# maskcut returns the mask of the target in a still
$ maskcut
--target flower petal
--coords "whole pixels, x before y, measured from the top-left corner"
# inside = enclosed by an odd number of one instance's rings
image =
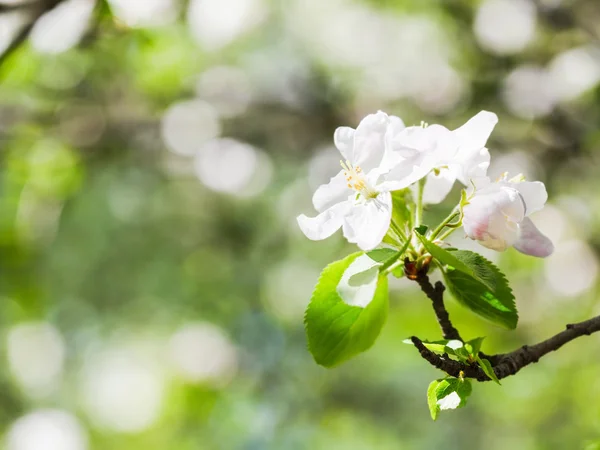
[[[529,218],[525,218],[520,225],[520,234],[518,239],[514,246],[515,249],[524,254],[539,257],[546,257],[552,254],[554,250],[554,246],[550,239],[540,232],[534,224]]]
[[[517,190],[521,194],[526,206],[526,214],[527,216],[542,209],[547,200],[548,196],[544,183],[537,181],[539,182],[529,182],[511,183],[511,187]]]
[[[387,114],[379,110],[376,114],[371,114],[365,117],[358,126],[354,134],[354,144],[352,158],[348,158],[353,165],[358,165],[366,172],[378,167],[383,157],[385,146],[385,136],[389,122]]]
[[[498,118],[496,114],[486,111],[481,111],[464,124],[464,125],[453,131],[453,133],[458,139],[460,143],[460,153],[474,153],[485,147],[487,141],[490,135],[498,121]]]
[[[355,129],[348,127],[338,127],[334,133],[334,143],[335,145],[342,155],[344,160],[351,160],[353,157],[353,152]]]
[[[326,210],[313,218],[308,217],[305,215],[301,215],[297,217],[297,221],[300,228],[307,237],[312,240],[320,240],[328,238],[330,236],[341,227],[344,221],[344,217],[349,211],[351,207],[350,201],[344,201],[346,202],[339,203]]]
[[[366,307],[372,301],[376,288],[379,275],[379,266],[382,264],[373,260],[365,254],[355,259],[345,271],[337,287],[337,292],[345,303],[352,306]]]
[[[342,170],[338,174],[330,179],[329,183],[319,186],[315,192],[312,199],[315,208],[318,212],[322,212],[336,204],[345,201],[351,192],[347,185],[348,183]]]
[[[443,201],[451,190],[456,179],[455,175],[451,170],[445,169],[441,169],[438,175],[432,172],[428,175],[424,189],[423,196],[423,202],[426,204],[437,204]]]
[[[373,249],[380,244],[388,230],[390,224],[392,211],[391,196],[390,192],[381,192],[377,198],[362,203],[354,204],[345,219],[343,225],[343,233],[347,240],[352,243],[356,243],[361,249],[367,251]]]
[[[469,186],[470,180],[485,177],[490,164],[490,155],[488,149],[484,147],[474,152],[468,154],[459,152],[457,160],[459,163],[457,173],[457,179],[466,186]]]

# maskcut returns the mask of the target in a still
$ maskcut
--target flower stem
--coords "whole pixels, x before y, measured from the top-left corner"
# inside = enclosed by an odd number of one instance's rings
[[[451,227],[443,233],[440,237],[439,239],[442,240],[446,239],[449,236],[459,227]]]
[[[418,181],[418,186],[416,207],[415,218],[415,222],[414,226],[416,227],[420,226],[422,222],[423,212],[423,196],[424,188],[426,181],[426,177],[425,177]]]
[[[460,225],[460,221],[454,224],[450,223],[453,219],[460,215],[460,212],[455,209],[438,225],[438,226],[432,233],[428,238],[432,241],[442,232],[445,227],[456,228]]]
[[[392,219],[390,224],[392,229],[397,236],[403,241],[406,241],[406,235],[402,230],[400,226]]]

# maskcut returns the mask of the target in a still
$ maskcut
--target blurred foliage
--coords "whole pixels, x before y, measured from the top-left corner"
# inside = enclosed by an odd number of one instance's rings
[[[539,223],[564,249],[547,261],[536,261],[510,251],[496,259],[514,287],[521,318],[517,331],[501,330],[449,301],[449,311],[466,339],[487,335],[483,351],[500,352],[546,337],[569,323],[598,314],[597,254],[600,249],[600,133],[600,89],[598,85],[534,118],[523,118],[507,107],[503,93],[505,77],[522,64],[546,65],[561,52],[582,45],[599,46],[600,8],[596,0],[538,1],[535,38],[522,51],[500,56],[480,46],[472,29],[479,1],[371,0],[356,4],[385,18],[424,20],[442,35],[451,66],[460,74],[464,89],[450,108],[436,110],[412,95],[387,96],[377,93],[383,81],[364,82],[368,69],[327,60],[306,36],[294,32],[296,2],[268,2],[269,14],[260,24],[217,49],[193,39],[183,11],[174,22],[160,27],[130,28],[114,18],[107,3],[97,7],[90,28],[79,46],[57,55],[42,54],[25,41],[0,63],[0,318],[4,338],[0,383],[0,428],[10,434],[16,419],[44,407],[62,409],[77,417],[89,439],[89,448],[104,449],[452,449],[475,448],[561,449],[593,448],[600,435],[599,336],[584,338],[498,385],[474,382],[469,407],[430,421],[426,398],[427,384],[438,375],[403,339],[412,334],[434,341],[440,337],[428,300],[406,279],[392,283],[391,311],[381,336],[371,351],[331,371],[317,366],[308,354],[301,316],[320,269],[354,251],[339,235],[319,244],[305,240],[295,225],[295,215],[310,212],[311,174],[322,150],[332,144],[333,129],[340,125],[355,126],[361,116],[378,108],[401,116],[407,123],[438,122],[454,128],[481,109],[497,112],[501,120],[489,143],[493,160],[525,162],[523,171],[547,184],[553,211]],[[242,113],[219,117],[220,134],[262,150],[274,168],[267,187],[256,195],[244,196],[242,191],[218,192],[197,178],[197,160],[168,151],[160,118],[172,104],[198,96],[198,77],[215,66],[238,67],[253,89],[252,101]],[[154,348],[151,359],[159,368],[159,406],[148,422],[126,431],[100,423],[86,396],[87,369],[105,349],[133,344]],[[190,381],[183,378],[167,352],[172,334],[189,322],[212,323],[235,345],[237,367],[230,379]],[[11,337],[21,324],[34,321],[49,322],[65,340],[64,368],[47,393],[34,393],[20,379],[10,355]],[[437,50],[415,39],[415,47],[385,49],[390,61],[414,52],[417,59]],[[187,354],[192,361],[219,349],[207,341]],[[232,172],[214,166],[220,178],[240,176],[236,160],[228,162]],[[340,15],[338,23],[361,35],[361,25]],[[143,414],[146,402],[133,398],[131,414]],[[32,370],[44,349],[24,347],[33,357]],[[129,397],[116,378],[116,396]],[[441,89],[433,78],[425,94]],[[437,217],[443,209],[430,208],[425,214]],[[10,450],[46,448],[14,446]],[[419,66],[419,77],[431,76]]]

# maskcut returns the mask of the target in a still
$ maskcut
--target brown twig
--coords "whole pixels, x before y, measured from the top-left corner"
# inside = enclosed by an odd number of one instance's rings
[[[432,305],[438,322],[441,328],[444,339],[453,339],[462,340],[458,331],[453,325],[444,304],[443,296],[445,289],[444,285],[440,281],[436,282],[435,286],[431,283],[425,269],[418,272],[414,278],[414,280],[418,283],[422,290],[432,302]]]
[[[557,350],[567,343],[577,338],[600,331],[600,315],[593,318],[579,323],[567,325],[565,330],[537,344],[529,346],[525,345],[510,353],[495,355],[488,357],[492,363],[497,378],[502,379],[514,374],[530,364],[538,362],[540,358],[553,351]],[[478,366],[464,364],[436,354],[427,349],[417,337],[411,337],[412,342],[419,351],[422,357],[435,367],[453,376],[457,377],[462,370],[465,377],[477,379],[479,381],[486,381],[490,380]]]

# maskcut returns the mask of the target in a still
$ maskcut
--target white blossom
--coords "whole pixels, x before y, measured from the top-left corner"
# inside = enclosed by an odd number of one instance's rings
[[[327,238],[341,227],[347,241],[357,244],[362,250],[371,250],[381,242],[390,225],[392,209],[391,195],[385,184],[389,169],[382,164],[385,145],[385,136],[391,119],[388,115],[380,111],[375,114],[368,115],[361,121],[356,130],[348,127],[339,127],[334,134],[334,143],[342,155],[342,170],[326,184],[319,186],[313,197],[313,205],[320,214],[313,218],[301,215],[297,218],[300,228],[309,239],[320,240]],[[394,118],[395,122],[401,122],[399,118]]]
[[[392,120],[386,137],[386,165],[391,168],[385,187],[390,190],[402,189],[410,186],[427,176],[423,197],[424,203],[434,204],[443,201],[457,179],[467,187],[471,178],[485,177],[490,161],[490,155],[485,145],[498,119],[494,113],[482,111],[458,129],[451,131],[440,125],[426,125],[407,127],[400,121]]]
[[[547,257],[553,252],[554,247],[551,241],[539,231],[528,216],[533,213],[542,209],[547,200],[546,188],[542,182],[526,182],[522,176],[517,176],[509,180],[505,173],[496,183],[492,182],[487,178],[477,180],[475,192],[463,210],[463,226],[468,237],[477,241],[485,247],[498,251],[503,251],[512,246],[521,253],[539,257]]]

